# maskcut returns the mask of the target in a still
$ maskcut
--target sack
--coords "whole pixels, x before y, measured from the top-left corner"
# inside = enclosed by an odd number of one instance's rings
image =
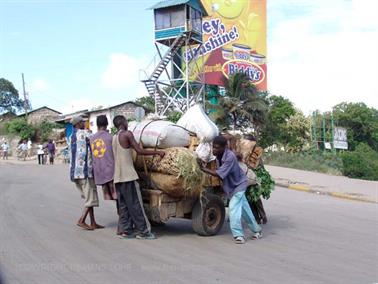
[[[134,135],[135,139],[138,143],[142,143],[143,147],[149,147],[154,148],[156,147],[162,149],[173,147],[185,147],[189,146],[190,142],[190,136],[188,131],[177,125],[171,122],[167,121],[159,120],[153,121],[145,120],[147,121],[138,122],[134,121],[130,122],[128,128]]]
[[[196,197],[200,195],[202,187],[201,186],[201,182],[198,186],[194,187],[187,187],[187,186],[183,178],[178,178],[172,175],[163,174],[161,173],[153,172],[148,175],[153,185],[158,189],[164,192],[173,197]]]
[[[206,114],[201,106],[197,104],[187,110],[185,114],[181,117],[177,123],[178,125],[183,127],[188,130],[195,133],[201,142],[212,142],[215,137],[218,136],[219,132],[217,127],[210,119]]]
[[[239,165],[243,172],[246,174],[248,182],[247,186],[249,187],[249,186],[257,184],[257,180],[256,175],[253,171],[254,170],[249,169],[247,165],[245,163],[241,162],[239,162]]]
[[[196,188],[202,184],[204,174],[201,170],[197,162],[197,158],[194,152],[186,148],[180,147],[170,148],[164,149],[165,155],[162,159],[157,156],[137,156],[134,162],[135,168],[140,171],[147,171],[148,173],[155,172],[167,175],[171,175],[175,178],[182,178],[185,184],[185,188]]]
[[[209,143],[201,143],[197,146],[196,151],[195,151],[198,157],[198,158],[207,163],[215,158],[212,153],[212,145]]]

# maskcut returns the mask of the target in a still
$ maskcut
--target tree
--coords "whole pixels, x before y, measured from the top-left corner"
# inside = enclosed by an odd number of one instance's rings
[[[268,97],[269,107],[266,122],[261,132],[260,144],[264,147],[270,146],[274,144],[285,144],[285,129],[288,119],[296,113],[293,103],[288,99],[281,96],[272,95]]]
[[[243,73],[236,73],[224,81],[224,86],[226,92],[225,97],[220,98],[219,105],[215,107],[215,112],[212,116],[217,124],[222,127],[227,127],[232,126],[235,131],[235,129],[252,128],[257,137],[263,124],[264,124],[268,107],[268,103],[265,95],[259,92],[255,86],[249,80],[248,76]]]
[[[17,90],[11,82],[3,78],[0,78],[0,113],[5,112],[3,111],[15,112],[21,109],[22,108],[24,103],[22,99],[19,98],[19,94]]]
[[[347,134],[349,149],[352,150],[356,149],[357,145],[360,143],[366,143],[374,150],[378,152],[378,110],[376,109],[367,107],[364,103],[348,103],[344,102],[334,106],[333,111],[333,115],[337,126],[344,127],[347,129]]]
[[[27,122],[25,118],[20,118],[12,120],[6,124],[7,133],[15,135],[19,135],[21,139],[34,139],[35,135],[35,129],[32,125]]]
[[[150,112],[155,112],[155,102],[153,98],[149,96],[143,96],[145,97],[141,97],[135,100],[135,103],[139,105],[144,107],[144,108]]]
[[[284,127],[283,132],[282,138],[287,151],[293,152],[297,152],[302,151],[309,141],[310,135],[310,119],[303,114],[300,110],[296,110],[296,113],[289,117]]]

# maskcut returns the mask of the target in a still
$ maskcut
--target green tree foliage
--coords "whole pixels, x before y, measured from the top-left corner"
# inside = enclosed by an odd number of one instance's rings
[[[35,129],[32,125],[27,123],[27,121],[23,118],[19,118],[21,119],[15,119],[7,123],[6,127],[7,131],[8,134],[17,135],[21,137],[21,139],[26,139],[31,138],[29,139],[34,139],[36,130]]]
[[[23,102],[24,101],[19,98],[19,94],[17,90],[11,82],[3,78],[0,78],[0,113],[1,113],[5,111],[15,112],[19,110],[23,107]]]
[[[139,105],[144,107],[144,108],[150,112],[155,112],[155,102],[153,98],[149,96],[146,96],[139,98],[135,100],[135,103]]]
[[[285,146],[286,150],[290,152],[298,152],[304,150],[305,146],[309,144],[310,132],[310,119],[304,115],[301,111],[297,110],[296,113],[290,116],[284,125],[283,130],[282,137],[282,141]]]
[[[267,147],[276,144],[285,144],[287,135],[285,134],[287,121],[292,116],[296,113],[293,103],[289,100],[281,96],[272,95],[268,97],[269,106],[267,116],[266,123],[263,128],[261,134],[260,143],[263,147]]]
[[[51,138],[52,137],[50,137],[54,128],[59,128],[59,126],[55,123],[53,123],[48,121],[44,121],[39,125],[38,130],[38,134],[39,134],[42,141],[42,142],[46,142],[47,140]]]
[[[173,111],[169,113],[167,117],[167,120],[173,122],[173,123],[177,123],[177,121],[181,118],[182,114],[182,113],[177,111]]]
[[[343,170],[342,168],[343,175],[354,178],[360,178],[370,180],[378,180],[378,152],[374,151],[368,144],[364,143],[359,143],[354,152],[345,152],[341,155],[343,164]]]
[[[336,124],[347,129],[348,141],[349,149],[354,150],[360,142],[366,143],[373,149],[378,152],[378,110],[376,109],[367,107],[364,103],[345,103],[345,102],[335,106],[333,109],[333,113]]]
[[[250,82],[248,76],[243,73],[236,73],[224,81],[226,93],[224,97],[220,98],[219,103],[215,108],[216,110],[212,115],[212,117],[217,124],[222,128],[228,128],[230,125],[234,129],[253,128],[254,132],[258,136],[261,128],[265,122],[267,109],[268,109],[268,103],[265,95],[259,92],[255,86]]]

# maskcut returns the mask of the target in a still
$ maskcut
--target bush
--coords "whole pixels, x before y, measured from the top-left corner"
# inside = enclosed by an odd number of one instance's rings
[[[47,141],[50,137],[51,133],[52,133],[53,129],[58,127],[56,123],[53,123],[48,121],[44,121],[39,125],[38,130],[39,134],[42,141],[43,142]]]
[[[359,143],[354,152],[346,152],[341,155],[343,164],[342,172],[346,176],[354,178],[358,178],[370,180],[378,180],[378,152],[375,151],[365,143]]]
[[[22,118],[18,119],[15,119],[7,123],[6,128],[8,134],[18,135],[22,139],[34,139],[35,135],[35,128],[30,124],[28,124],[26,120]]]
[[[342,165],[342,161],[340,157],[331,153],[327,152],[315,151],[309,151],[293,153],[284,152],[278,151],[280,152],[270,152],[266,154],[264,160],[266,164],[275,166],[279,166],[298,169],[318,172],[337,175],[341,175]]]

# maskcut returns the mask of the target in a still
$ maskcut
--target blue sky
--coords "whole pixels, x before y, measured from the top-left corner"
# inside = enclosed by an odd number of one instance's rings
[[[12,81],[18,90],[22,91],[21,72],[25,74],[27,90],[34,108],[46,105],[63,112],[68,112],[101,105],[107,106],[127,101],[146,94],[144,87],[139,81],[139,70],[147,66],[154,54],[152,27],[153,23],[152,11],[146,9],[158,1],[84,1],[42,0],[36,1],[0,0],[0,76]],[[328,110],[334,105],[342,101],[362,101],[378,109],[378,91],[376,82],[378,77],[378,0],[268,0],[268,87],[271,93],[288,97],[295,105],[306,113],[315,109]]]

